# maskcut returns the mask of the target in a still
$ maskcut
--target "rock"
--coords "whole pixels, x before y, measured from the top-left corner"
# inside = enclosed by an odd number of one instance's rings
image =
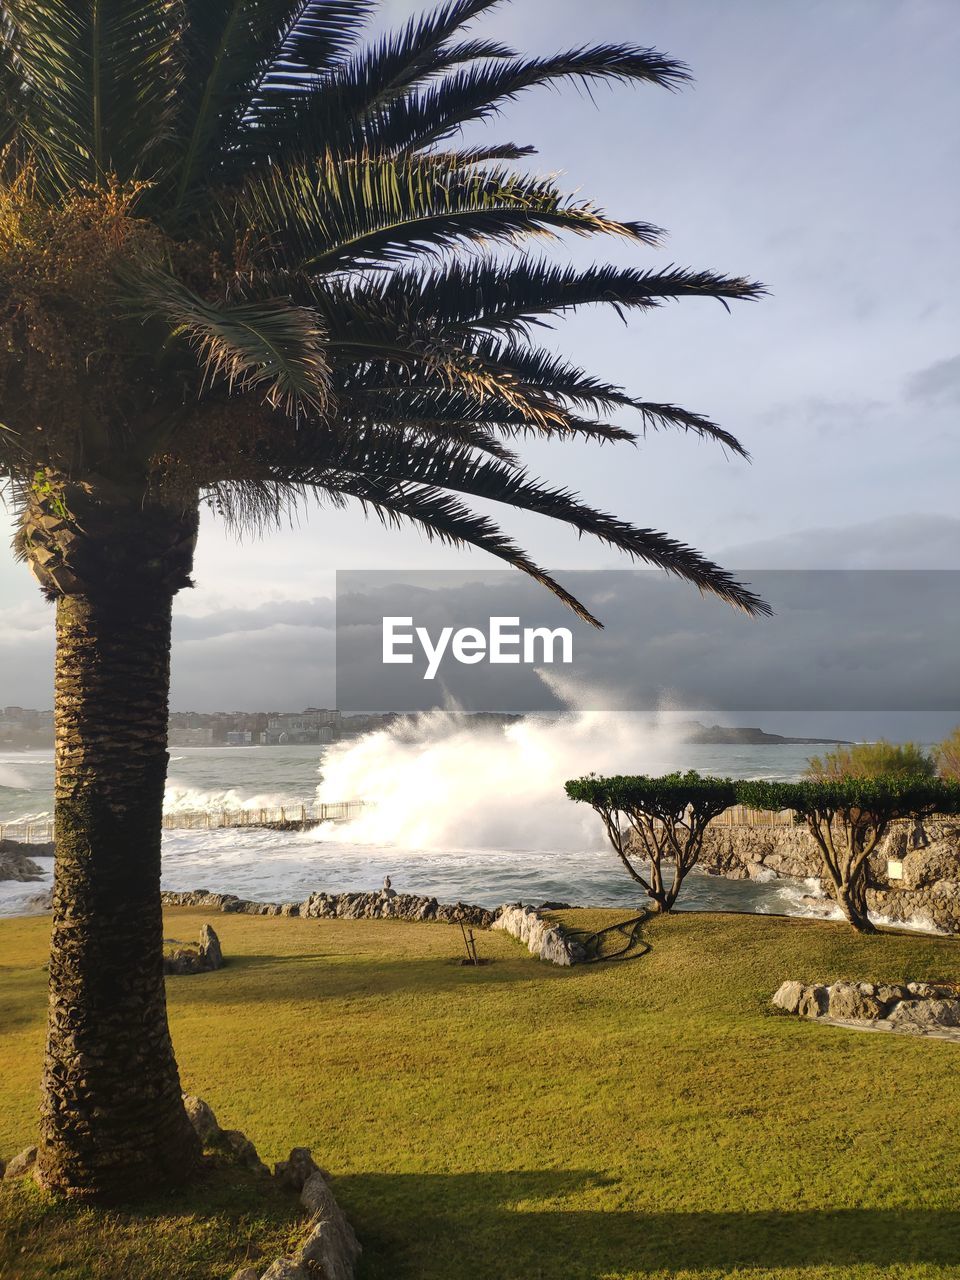
[[[772,998],[772,1003],[786,1012],[792,1014],[797,1014],[804,989],[803,984],[797,981],[784,981]]]
[[[939,985],[923,982],[909,982],[907,985],[907,991],[911,996],[929,998],[944,996],[949,994],[950,989]]]
[[[53,891],[52,888],[34,895],[27,899],[24,905],[25,914],[40,913],[52,911],[53,903]]]
[[[228,1152],[237,1162],[263,1176],[269,1176],[270,1172],[267,1166],[262,1162],[254,1145],[250,1139],[239,1130],[221,1130],[217,1137],[217,1145]]]
[[[879,984],[875,989],[876,998],[885,1006],[889,1006],[897,1001],[905,998],[908,993],[905,985],[897,984]]]
[[[231,1278],[231,1280],[261,1280],[257,1269],[251,1266],[245,1266],[237,1270]]]
[[[873,1021],[883,1016],[885,1005],[873,994],[874,988],[869,984],[856,984],[839,982],[829,988],[828,1013],[830,1017],[845,1020]]]
[[[941,1028],[952,1028],[960,1026],[960,999],[927,998],[904,1000],[896,1004],[889,1014],[889,1022],[900,1031],[920,1033]]]
[[[798,1005],[797,1012],[800,1016],[808,1018],[817,1018],[826,1012],[829,1000],[829,988],[821,984],[804,986]]]
[[[318,1268],[325,1280],[353,1280],[355,1266],[361,1252],[361,1247],[352,1228],[321,1173],[315,1172],[306,1180],[301,1193],[301,1203],[311,1215],[311,1232],[296,1258],[301,1265]]]
[[[309,1149],[300,1147],[292,1149],[287,1160],[276,1164],[274,1174],[276,1178],[299,1192],[312,1174],[320,1171],[318,1167],[313,1160]]]
[[[221,946],[218,936],[209,924],[205,923],[201,926],[199,942],[199,954],[210,970],[216,970],[223,966],[223,956]]]
[[[0,881],[12,881],[24,883],[34,882],[43,878],[42,869],[30,858],[20,852],[4,851],[0,853]]]
[[[193,1095],[183,1095],[183,1103],[189,1119],[201,1142],[205,1146],[211,1146],[220,1135],[222,1131],[210,1106],[203,1099]]]
[[[531,953],[546,961],[561,966],[569,966],[583,959],[584,953],[581,945],[566,935],[559,925],[543,920],[534,908],[519,906],[504,906],[489,927],[506,932],[524,943]]]
[[[278,1258],[262,1276],[260,1280],[311,1280],[308,1271],[290,1258]]]
[[[25,1149],[10,1160],[3,1173],[3,1181],[10,1181],[26,1176],[34,1167],[37,1157],[37,1146],[32,1146]]]
[[[170,975],[179,975],[209,972],[219,969],[223,964],[223,954],[217,934],[209,924],[205,923],[201,927],[199,942],[196,948],[173,943],[174,949],[164,955],[164,973]],[[172,940],[165,940],[168,944]]]

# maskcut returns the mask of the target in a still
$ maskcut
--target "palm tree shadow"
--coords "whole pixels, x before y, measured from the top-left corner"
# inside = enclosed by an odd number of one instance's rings
[[[906,1208],[728,1212],[648,1212],[640,1205],[634,1210],[587,1210],[564,1207],[570,1196],[612,1182],[592,1171],[520,1171],[478,1174],[357,1174],[336,1179],[336,1193],[355,1223],[366,1250],[358,1280],[415,1280],[425,1276],[456,1276],[458,1280],[517,1280],[521,1277],[561,1275],[567,1280],[600,1280],[604,1277],[756,1268],[770,1270],[823,1266],[847,1269],[870,1264],[881,1267],[929,1264],[956,1265],[960,1257],[960,1210]],[[557,1202],[543,1209],[544,1200]]]

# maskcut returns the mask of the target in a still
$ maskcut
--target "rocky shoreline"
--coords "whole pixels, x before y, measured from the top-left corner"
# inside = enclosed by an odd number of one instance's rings
[[[870,911],[893,922],[960,934],[960,821],[956,818],[933,818],[920,822],[902,821],[893,824],[869,862],[867,902]],[[705,834],[699,869],[729,879],[766,881],[776,878],[818,881],[825,890],[819,849],[805,827],[791,825],[759,826],[710,826]]]
[[[477,928],[489,929],[503,908],[494,911],[478,906],[458,902],[454,904],[440,904],[436,898],[397,893],[391,889],[376,892],[314,893],[302,902],[266,902],[244,899],[236,895],[216,893],[202,889],[182,892],[165,891],[162,895],[163,905],[212,908],[222,912],[261,916],[276,916],[321,919],[394,919],[418,922],[462,923]]]
[[[440,904],[436,898],[398,893],[387,887],[376,893],[351,892],[338,894],[315,893],[303,902],[267,903],[242,899],[235,895],[212,893],[205,890],[162,893],[162,899],[165,906],[213,908],[222,912],[261,916],[356,920],[389,919],[417,922],[438,922],[506,932],[526,946],[530,953],[547,962],[564,967],[580,962],[585,958],[583,947],[566,933],[560,925],[543,917],[542,912],[560,904],[542,904],[540,908],[519,904],[506,904],[494,910],[464,903]]]
[[[0,843],[0,881],[11,881],[25,883],[35,882],[43,878],[43,870],[34,859],[40,858],[52,858],[54,854],[54,846],[52,842],[48,844],[29,844],[3,839]]]

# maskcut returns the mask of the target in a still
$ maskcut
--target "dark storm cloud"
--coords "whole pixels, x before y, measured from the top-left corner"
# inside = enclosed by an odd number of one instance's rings
[[[339,706],[360,710],[425,709],[451,699],[467,709],[515,712],[558,709],[572,687],[581,706],[606,710],[655,709],[665,701],[673,708],[739,710],[957,711],[960,707],[960,675],[955,658],[955,638],[960,628],[960,571],[762,571],[743,574],[776,610],[774,618],[754,620],[659,573],[639,571],[589,571],[562,575],[564,583],[606,624],[602,632],[576,621],[538,587],[514,574],[479,574],[475,585],[464,575],[396,574],[392,583],[380,575],[342,574],[338,583],[337,693]],[[519,617],[521,626],[570,627],[574,638],[574,664],[546,668],[560,678],[565,692],[557,694],[528,666],[461,665],[448,654],[433,682],[423,680],[425,658],[417,645],[412,666],[385,666],[382,661],[382,617],[409,616],[435,640],[442,626],[488,629],[490,616]]]

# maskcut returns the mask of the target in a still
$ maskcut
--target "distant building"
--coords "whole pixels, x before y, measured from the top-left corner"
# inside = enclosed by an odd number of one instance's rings
[[[273,714],[268,718],[265,732],[261,740],[272,745],[303,744],[320,744],[334,742],[339,736],[340,712],[333,709],[309,708],[302,712]]]
[[[233,730],[226,733],[226,744],[231,746],[253,745],[253,732],[250,730]]]
[[[171,746],[192,747],[198,747],[209,746],[213,744],[213,726],[196,726],[192,727],[176,726],[171,726],[169,741]]]

